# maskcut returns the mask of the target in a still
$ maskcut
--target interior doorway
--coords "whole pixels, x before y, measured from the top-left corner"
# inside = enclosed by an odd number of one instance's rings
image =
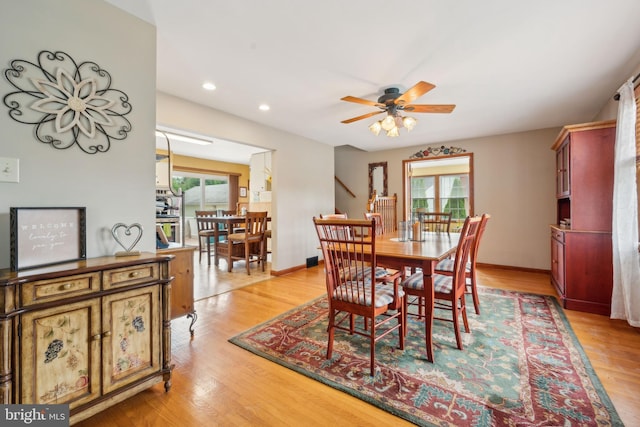
[[[429,212],[446,212],[452,214],[451,231],[458,231],[462,226],[466,217],[474,215],[473,178],[473,153],[460,154],[448,156],[403,160],[403,219],[408,220],[414,217],[416,209],[425,208]]]

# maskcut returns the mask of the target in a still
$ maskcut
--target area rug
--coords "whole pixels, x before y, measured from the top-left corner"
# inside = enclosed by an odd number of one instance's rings
[[[480,288],[482,314],[478,316],[471,310],[469,317],[471,334],[464,334],[464,351],[457,350],[452,323],[434,320],[434,363],[427,362],[424,344],[424,324],[416,318],[411,318],[404,351],[397,349],[397,336],[390,336],[378,342],[376,349],[376,374],[369,376],[369,352],[367,338],[336,331],[333,359],[326,360],[328,308],[326,298],[318,298],[234,337],[229,341],[258,355],[354,396],[415,424],[426,426],[622,426],[621,421],[557,302],[553,297],[484,288]]]

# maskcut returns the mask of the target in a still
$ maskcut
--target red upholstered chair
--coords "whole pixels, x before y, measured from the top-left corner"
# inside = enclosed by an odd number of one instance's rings
[[[453,317],[447,319],[434,316],[434,318],[453,322],[457,346],[461,351],[463,347],[458,319],[462,315],[466,333],[470,331],[467,317],[465,299],[466,280],[465,271],[466,263],[481,222],[480,216],[466,218],[455,254],[453,270],[453,275],[433,274],[435,308],[450,310]],[[407,315],[414,314],[422,317],[421,309],[424,305],[424,288],[423,273],[419,271],[411,275],[402,282],[402,286],[406,294],[405,301],[405,311]],[[409,313],[410,297],[414,297],[411,303],[418,305],[418,313]],[[430,328],[425,319],[425,333],[431,333]]]
[[[375,233],[375,222],[371,220],[339,220],[313,218],[325,262],[326,283],[329,308],[327,359],[331,359],[336,329],[367,337],[370,342],[370,374],[375,375],[375,343],[393,331],[397,331],[399,338],[398,348],[404,349],[405,318],[404,311],[404,295],[398,279],[390,283],[377,281],[375,275],[376,266],[375,245],[376,240],[368,237]],[[364,317],[364,321],[361,325],[353,320],[358,316]],[[389,328],[379,329],[384,324],[389,324]],[[376,332],[380,330],[385,330],[380,335]]]
[[[479,299],[477,291],[476,262],[481,239],[487,223],[491,216],[488,214],[483,214],[479,228],[471,249],[469,259],[465,266],[466,284],[466,292],[472,295],[476,314],[480,314],[479,303]],[[454,259],[445,259],[437,264],[435,269],[437,274],[449,275],[453,275]]]

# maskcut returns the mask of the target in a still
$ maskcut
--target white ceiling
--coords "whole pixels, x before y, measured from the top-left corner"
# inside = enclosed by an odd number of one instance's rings
[[[532,1],[496,0],[407,0],[400,2],[376,0],[325,0],[313,2],[294,0],[249,1],[245,0],[106,0],[157,26],[157,90],[333,146],[350,145],[369,151],[453,141],[459,139],[554,127],[591,120],[640,63],[640,0],[542,0]],[[375,136],[366,129],[378,116],[344,125],[339,121],[372,112],[376,108],[339,100],[347,95],[374,100],[389,86],[398,86],[402,92],[423,79],[437,86],[414,103],[457,104],[452,114],[413,114],[419,121],[411,134],[402,129],[400,137]],[[217,89],[211,93],[202,89],[204,80],[215,82]],[[257,109],[262,102],[272,106],[268,113]]]
[[[161,150],[167,150],[169,147],[173,153],[192,157],[208,159],[239,164],[244,164],[249,165],[251,156],[253,154],[269,151],[263,148],[242,144],[205,135],[198,134],[180,129],[174,129],[161,126],[157,126],[156,131],[156,147]],[[176,139],[174,135],[189,137],[210,141],[210,143],[202,145],[184,141],[180,139]]]

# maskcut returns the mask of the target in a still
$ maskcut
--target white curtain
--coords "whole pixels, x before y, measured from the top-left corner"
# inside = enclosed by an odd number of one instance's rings
[[[613,247],[613,288],[611,314],[612,319],[625,319],[631,326],[640,327],[640,255],[638,251],[638,212],[635,158],[636,154],[635,124],[636,118],[636,108],[632,79],[630,79],[617,91],[620,95],[618,110],[615,151],[613,207],[612,237]]]

